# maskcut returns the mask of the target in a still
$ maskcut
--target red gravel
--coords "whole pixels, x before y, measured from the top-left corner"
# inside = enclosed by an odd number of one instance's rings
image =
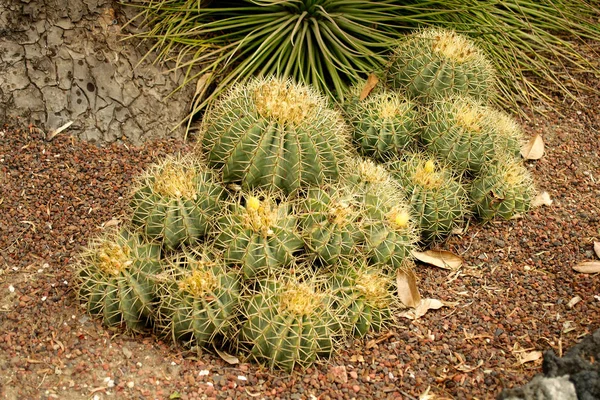
[[[423,266],[419,271],[421,295],[458,303],[456,307],[431,311],[417,321],[402,320],[402,325],[381,335],[354,342],[328,362],[291,375],[280,372],[269,372],[253,364],[229,365],[212,354],[184,354],[183,350],[149,336],[132,336],[107,328],[85,315],[75,298],[70,262],[79,249],[112,218],[119,218],[125,211],[125,198],[133,176],[160,156],[190,149],[185,143],[170,140],[149,143],[139,148],[122,145],[102,147],[74,140],[62,133],[49,143],[34,129],[0,128],[0,369],[0,394],[6,399],[47,399],[113,398],[126,399],[205,398],[342,399],[417,398],[428,389],[438,398],[479,399],[494,398],[504,386],[522,385],[540,369],[541,360],[519,364],[519,357],[535,350],[554,349],[557,355],[600,326],[600,290],[600,277],[575,273],[571,267],[581,261],[594,259],[593,242],[600,240],[600,115],[600,97],[583,98],[586,107],[576,104],[562,107],[563,116],[551,113],[525,126],[528,135],[543,134],[547,154],[539,161],[528,163],[540,189],[548,191],[555,203],[535,210],[523,218],[481,226],[473,224],[464,236],[452,238],[444,247],[463,256],[467,264],[456,273]],[[583,299],[571,309],[566,304],[577,295]]]

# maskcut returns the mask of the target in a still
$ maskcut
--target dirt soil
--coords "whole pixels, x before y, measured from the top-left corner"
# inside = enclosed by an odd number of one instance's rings
[[[8,118],[17,112],[13,103],[1,103],[10,108],[0,115],[0,395],[2,399],[243,399],[414,399],[426,393],[437,399],[494,399],[503,388],[522,385],[542,369],[536,352],[552,348],[559,357],[584,336],[600,328],[600,276],[577,273],[571,268],[582,261],[597,259],[592,244],[600,239],[600,96],[582,95],[579,104],[556,99],[559,111],[541,115],[526,111],[531,120],[522,122],[527,136],[542,135],[547,148],[542,160],[527,162],[540,191],[547,191],[554,203],[536,209],[522,218],[482,225],[472,223],[467,232],[448,241],[442,247],[464,257],[465,265],[455,272],[420,265],[418,273],[421,295],[457,304],[430,312],[415,321],[404,319],[388,332],[350,343],[330,360],[291,374],[269,371],[251,363],[229,364],[213,353],[198,354],[148,336],[124,334],[120,329],[108,329],[86,314],[76,299],[72,263],[75,255],[88,240],[127,215],[127,194],[133,177],[162,156],[190,150],[191,144],[172,138],[149,140],[150,136],[137,138],[144,144],[133,147],[133,140],[98,137],[100,145],[86,141],[87,121],[76,131],[67,130],[50,139],[39,125],[47,115],[20,114],[21,119]],[[85,113],[90,119],[95,114],[90,107]]]

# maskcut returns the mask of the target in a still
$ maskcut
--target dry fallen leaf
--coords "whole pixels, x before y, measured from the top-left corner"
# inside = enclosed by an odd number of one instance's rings
[[[57,135],[72,125],[74,121],[69,121],[60,127],[55,130],[51,130],[47,135],[45,140],[50,141]]]
[[[519,354],[517,358],[518,358],[521,365],[526,363],[529,362],[535,361],[541,358],[543,354],[542,353],[541,351],[533,351],[527,353],[523,355]]]
[[[483,365],[483,360],[479,360],[477,365],[473,367],[462,363],[454,367],[456,369],[460,371],[465,373],[469,373],[477,369]]]
[[[229,364],[233,365],[235,364],[239,364],[240,362],[238,358],[226,352],[220,350],[215,347],[215,350],[220,357]]]
[[[575,296],[568,302],[567,306],[571,309],[578,303],[583,299],[579,296]]]
[[[522,157],[527,160],[537,160],[543,157],[544,151],[544,143],[541,135],[537,134],[531,138],[527,144],[522,147],[521,152]]]
[[[412,255],[419,261],[445,269],[456,270],[461,266],[463,262],[462,258],[448,251],[438,250],[429,250],[422,252],[412,251]]]
[[[600,258],[600,242],[594,242],[594,251],[597,257]]]
[[[574,270],[578,272],[587,274],[600,273],[600,261],[589,261],[587,262],[583,262],[573,267],[573,271]]]
[[[553,202],[548,193],[549,192],[543,191],[545,192],[540,193],[532,200],[531,205],[534,208],[544,205],[550,206]]]
[[[363,88],[359,96],[359,100],[361,101],[365,99],[375,87],[378,84],[379,80],[375,74],[371,73],[368,77],[364,87]]]
[[[406,306],[412,308],[416,307],[421,301],[421,299],[416,282],[416,277],[413,271],[409,270],[405,271],[399,268],[396,279],[398,295],[400,301]]]
[[[413,309],[397,314],[402,317],[415,320],[426,314],[428,310],[433,310],[438,309],[445,306],[448,307],[453,307],[458,303],[450,302],[446,302],[436,299],[425,298],[427,299],[422,299],[420,303]]]

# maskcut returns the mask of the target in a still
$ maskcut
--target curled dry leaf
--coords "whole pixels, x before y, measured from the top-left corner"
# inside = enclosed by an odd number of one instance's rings
[[[420,303],[413,309],[400,313],[399,316],[406,318],[415,320],[426,314],[428,310],[434,310],[439,309],[442,307],[454,307],[458,303],[452,302],[447,302],[436,299],[425,298],[427,299],[422,299]]]
[[[412,251],[412,255],[418,260],[424,263],[432,265],[440,268],[452,270],[457,270],[463,263],[463,259],[459,256],[452,253],[448,251],[438,250],[429,250],[422,252]]]
[[[416,282],[416,276],[412,270],[408,270],[406,271],[399,269],[396,277],[398,296],[400,301],[406,306],[412,308],[416,307],[421,301],[421,299]]]
[[[600,242],[594,242],[594,251],[597,257],[600,258]]]
[[[535,361],[541,358],[543,354],[542,353],[541,351],[533,351],[523,354],[519,354],[517,357],[519,361],[520,364],[522,365],[526,363]]]
[[[571,309],[578,303],[583,299],[579,296],[575,296],[568,302],[567,306]]]
[[[375,87],[378,84],[379,80],[375,74],[371,73],[368,77],[364,87],[363,88],[359,96],[359,100],[361,101],[365,99],[371,92]]]
[[[527,144],[522,147],[521,152],[522,157],[526,160],[537,160],[543,157],[544,151],[544,143],[541,135],[537,134],[531,138]]]
[[[532,200],[531,205],[531,206],[535,208],[538,207],[545,205],[550,206],[553,202],[553,201],[548,193],[549,192],[543,191],[545,192],[540,193]]]
[[[232,365],[239,364],[240,362],[238,358],[226,352],[222,351],[215,347],[214,348],[214,349],[220,357],[221,358],[227,363]]]
[[[600,261],[589,261],[587,262],[583,262],[573,267],[573,271],[574,270],[581,273],[589,274],[600,273]]]

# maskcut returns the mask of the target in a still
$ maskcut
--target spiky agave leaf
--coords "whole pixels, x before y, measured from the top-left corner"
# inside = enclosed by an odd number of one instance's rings
[[[496,81],[494,67],[481,50],[470,39],[453,31],[439,28],[425,28],[403,38],[395,48],[386,76],[387,82],[396,89],[405,91],[410,98],[424,102],[456,95],[471,97],[480,101],[486,101],[494,95]]]
[[[220,335],[229,336],[235,327],[233,325],[236,310],[239,304],[241,287],[240,275],[237,270],[227,269],[225,263],[218,254],[205,247],[187,249],[167,262],[165,268],[165,273],[161,274],[161,280],[158,310],[157,327],[164,335],[188,345],[206,346],[214,340],[215,336]]]
[[[218,219],[219,233],[215,242],[216,246],[223,250],[225,262],[229,265],[240,266],[246,279],[252,279],[268,272],[272,269],[288,265],[294,258],[294,253],[303,247],[303,242],[297,230],[297,218],[292,212],[292,205],[286,196],[282,197],[271,192],[255,190],[251,192],[241,192],[236,200],[230,203],[228,211]]]
[[[334,262],[341,256],[348,256],[355,250],[356,246],[363,238],[363,233],[361,227],[361,204],[347,187],[342,185],[335,185],[325,188],[310,188],[303,199],[299,203],[299,217],[302,233],[308,252],[314,254],[325,264],[330,264]]]
[[[358,85],[352,88],[350,97],[344,104],[344,115],[350,126],[354,142],[362,154],[373,157],[379,160],[385,160],[398,155],[406,150],[415,150],[418,142],[418,135],[420,130],[419,117],[415,104],[399,93],[382,88],[373,92],[364,99],[360,100],[360,94],[363,85]]]
[[[443,239],[455,229],[460,227],[464,222],[469,210],[467,194],[459,179],[451,169],[439,161],[419,153],[406,154],[403,159],[389,163],[388,168],[393,177],[398,180],[405,194],[413,214],[417,217],[421,230],[421,238],[425,243]]]
[[[161,242],[169,249],[173,249],[182,244],[192,244],[212,230],[216,216],[222,207],[221,202],[224,197],[224,188],[217,182],[213,173],[199,159],[192,155],[169,157],[149,167],[141,177],[139,177],[131,195],[132,224],[140,229],[149,239]]]
[[[370,332],[376,332],[380,331],[393,322],[393,310],[398,307],[398,301],[393,291],[394,287],[394,278],[375,267],[364,257],[353,257],[340,260],[329,272],[329,279],[334,295],[334,305],[341,315],[341,320],[344,327],[350,334],[361,337]]]
[[[337,180],[346,158],[348,142],[348,133],[340,113],[331,108],[321,95],[308,86],[274,78],[249,80],[245,83],[235,85],[210,111],[203,119],[200,151],[206,154],[210,166],[220,170],[224,181],[241,183],[243,188],[277,188],[289,193],[301,188]]]
[[[161,272],[160,258],[161,254],[161,249],[159,245],[145,242],[137,235],[123,229],[119,231],[112,231],[90,241],[89,245],[82,251],[77,265],[78,289],[78,296],[85,306],[88,313],[102,317],[104,324],[108,326],[115,326],[124,324],[127,329],[134,331],[140,331],[144,329],[154,316],[153,304],[155,300],[156,286],[156,275]]]
[[[273,369],[277,368],[290,371],[296,366],[303,368],[309,367],[319,355],[327,357],[338,349],[338,341],[344,336],[337,316],[332,307],[332,293],[313,275],[301,277],[286,275],[268,277],[272,281],[262,282],[260,292],[252,295],[246,300],[242,309],[244,321],[239,334],[240,347],[248,350],[251,357]]]
[[[516,215],[527,212],[531,207],[531,202],[535,194],[533,180],[529,172],[519,159],[512,157],[504,157],[503,159],[485,166],[481,174],[470,185],[470,196],[475,206],[476,213],[482,220],[487,221],[497,216],[505,219],[509,219]]]

